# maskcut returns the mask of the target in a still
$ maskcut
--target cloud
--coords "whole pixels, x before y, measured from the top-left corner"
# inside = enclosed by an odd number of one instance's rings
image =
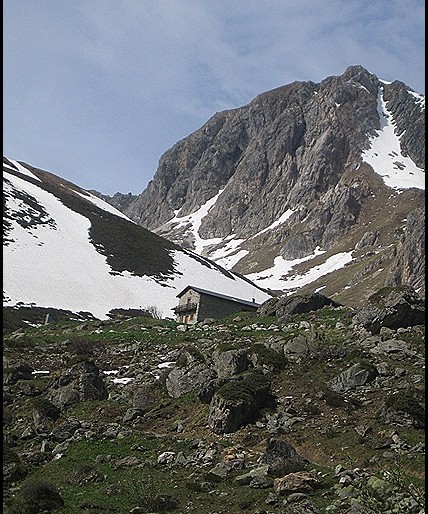
[[[74,1],[58,0],[4,0],[4,152],[13,152],[10,156],[50,170],[82,185],[111,194],[118,190],[140,192],[153,175],[161,154],[176,142],[201,126],[215,112],[244,105],[260,93],[297,80],[318,82],[331,75],[341,75],[348,65],[361,64],[382,79],[403,81],[418,92],[424,93],[424,3],[420,0],[379,0],[356,2],[333,0],[245,0],[155,0]]]

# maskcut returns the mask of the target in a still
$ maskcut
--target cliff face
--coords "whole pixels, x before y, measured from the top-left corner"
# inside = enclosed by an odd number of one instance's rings
[[[423,172],[425,157],[425,128],[423,99],[400,82],[385,83],[360,66],[351,66],[340,76],[328,77],[320,83],[296,82],[259,95],[247,105],[237,109],[216,113],[204,126],[176,144],[161,157],[157,172],[145,191],[125,208],[125,214],[141,225],[262,283],[261,272],[272,270],[277,257],[289,262],[304,259],[312,265],[300,271],[300,276],[316,264],[311,257],[322,251],[326,259],[340,253],[353,252],[351,266],[356,269],[333,288],[324,282],[311,281],[311,287],[325,287],[328,294],[343,294],[346,286],[367,267],[379,272],[381,280],[377,287],[390,282],[422,287],[424,270],[421,226],[413,223],[410,233],[403,220],[424,216]],[[385,157],[375,150],[374,141],[391,126],[399,148],[385,147]],[[281,281],[265,279],[263,286],[282,291],[291,289],[289,272]],[[409,250],[408,237],[419,242],[415,251]],[[362,257],[362,246],[370,256],[370,261]],[[373,164],[383,158],[379,169]],[[420,179],[415,188],[412,179]],[[416,169],[416,173],[409,168],[409,162]]]

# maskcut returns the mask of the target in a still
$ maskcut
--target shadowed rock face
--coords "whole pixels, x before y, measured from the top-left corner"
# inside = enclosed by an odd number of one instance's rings
[[[386,251],[376,259],[360,256],[368,265],[357,268],[346,282],[363,288],[362,299],[372,293],[363,281],[366,274],[382,268],[385,274],[376,286],[408,284],[414,287],[424,287],[424,261],[421,250],[424,229],[417,221],[424,212],[424,192],[413,188],[396,201],[397,193],[386,185],[362,159],[362,152],[370,148],[370,138],[382,127],[377,106],[380,91],[394,119],[397,134],[401,137],[401,153],[411,158],[418,167],[425,168],[425,128],[424,111],[418,101],[401,82],[384,83],[361,66],[349,66],[341,76],[331,76],[320,82],[295,82],[261,94],[244,107],[217,113],[199,129],[177,143],[162,155],[156,174],[145,190],[124,209],[125,214],[139,224],[190,249],[195,249],[194,235],[185,227],[167,223],[177,213],[180,217],[192,213],[221,191],[215,204],[203,219],[198,232],[202,238],[224,238],[232,234],[246,241],[241,247],[250,253],[234,265],[233,269],[244,275],[270,267],[276,255],[292,261],[310,255],[316,247],[333,252],[351,251],[362,240],[361,245]],[[284,224],[254,237],[288,210],[293,212]],[[346,286],[330,283],[329,296]],[[402,220],[407,218],[409,229],[403,230]],[[215,247],[203,251],[209,256]]]
[[[425,302],[416,291],[408,287],[393,287],[383,289],[371,296],[363,307],[353,318],[353,322],[362,326],[374,334],[378,334],[383,326],[392,329],[396,329],[402,327],[408,327],[425,324]]]
[[[401,235],[395,250],[396,258],[393,264],[389,281],[384,285],[391,286],[406,284],[410,284],[424,295],[425,287],[425,207],[420,207],[409,213],[407,218],[404,232]]]
[[[108,398],[108,393],[106,385],[100,373],[98,368],[92,360],[84,360],[75,364],[68,369],[52,384],[49,394],[49,398],[53,405],[62,410],[73,404],[84,401],[91,400],[99,400]]]

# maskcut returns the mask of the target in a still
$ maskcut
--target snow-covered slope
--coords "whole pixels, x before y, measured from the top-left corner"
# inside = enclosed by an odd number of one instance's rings
[[[259,304],[271,296],[247,280],[160,237],[137,225],[110,205],[97,197],[56,176],[11,159],[4,159],[3,176],[5,205],[3,259],[3,306],[35,306],[90,313],[103,320],[112,309],[144,309],[153,307],[165,317],[173,317],[172,309],[178,302],[176,295],[189,284],[241,299],[254,300]]]

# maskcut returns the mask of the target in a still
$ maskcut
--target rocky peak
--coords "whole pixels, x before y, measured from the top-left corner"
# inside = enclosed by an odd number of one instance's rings
[[[283,197],[286,189],[291,190],[287,195],[292,204],[306,201],[337,183],[339,172],[349,159],[355,159],[361,152],[368,130],[380,128],[376,108],[379,80],[360,66],[349,67],[341,77],[329,77],[317,85],[312,82],[296,82],[259,95],[244,107],[216,114],[200,129],[176,144],[161,157],[157,173],[145,192],[130,205],[127,214],[148,228],[154,229],[172,217],[177,208],[182,216],[194,211],[223,188],[222,203],[234,208],[230,221],[215,231],[220,234],[237,228],[243,218],[260,218],[260,202],[251,209],[248,205],[250,197],[254,205],[254,195],[259,195],[261,201],[276,193]],[[279,182],[282,186],[281,191],[275,185]],[[147,214],[141,217],[143,209]],[[353,117],[348,116],[352,109]],[[150,199],[152,207],[148,209]]]
[[[295,82],[258,95],[248,104],[236,109],[216,113],[205,125],[176,144],[161,157],[157,172],[145,191],[134,200],[125,211],[131,219],[163,236],[252,278],[273,266],[276,256],[289,261],[308,259],[319,251],[329,256],[351,252],[367,231],[378,232],[384,236],[377,241],[384,248],[398,244],[396,235],[412,210],[422,208],[424,200],[423,185],[415,189],[408,185],[398,190],[386,185],[382,175],[369,164],[365,155],[385,127],[392,127],[401,148],[386,155],[392,172],[396,169],[411,178],[413,172],[406,172],[407,160],[424,169],[424,142],[425,138],[423,98],[400,82],[385,83],[361,66],[349,66],[341,76],[330,76],[320,82]],[[416,285],[420,280],[420,257],[416,262],[407,255],[407,268],[393,271],[394,279],[385,276],[383,286],[390,280]],[[372,268],[387,268],[384,255],[382,263],[371,264]],[[328,292],[341,294],[343,285]]]

